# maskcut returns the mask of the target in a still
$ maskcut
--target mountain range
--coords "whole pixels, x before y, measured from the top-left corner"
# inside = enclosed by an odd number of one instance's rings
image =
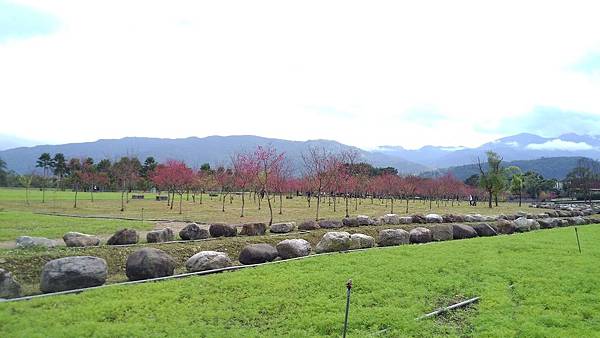
[[[227,164],[233,152],[253,149],[258,145],[272,144],[278,151],[284,151],[298,173],[302,163],[301,154],[310,147],[322,147],[332,151],[351,150],[357,151],[361,160],[379,167],[391,166],[396,168],[402,173],[414,173],[431,172],[441,168],[456,167],[465,167],[454,171],[461,173],[472,171],[469,165],[476,163],[478,157],[485,161],[485,151],[492,150],[500,154],[506,162],[520,161],[521,165],[533,170],[545,172],[553,178],[563,178],[570,169],[575,166],[578,157],[600,158],[600,136],[567,134],[552,138],[543,137],[532,134],[523,133],[517,135],[501,138],[474,148],[458,147],[427,146],[417,149],[406,149],[400,146],[382,146],[368,151],[330,140],[295,141],[247,135],[194,137],[171,139],[161,138],[129,137],[118,139],[102,139],[94,142],[74,143],[58,145],[40,145],[28,147],[21,147],[0,151],[0,158],[6,162],[9,169],[24,173],[35,170],[35,162],[41,153],[62,153],[67,157],[92,157],[97,161],[104,158],[113,160],[126,155],[134,155],[142,160],[148,156],[153,156],[159,161],[170,159],[182,160],[192,167],[198,167],[203,163],[214,165]],[[543,159],[543,161],[525,161]]]

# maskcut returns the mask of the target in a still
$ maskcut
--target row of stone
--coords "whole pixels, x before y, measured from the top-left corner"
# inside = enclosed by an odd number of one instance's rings
[[[204,239],[212,237],[233,237],[238,235],[238,226],[219,223],[208,226],[202,226],[195,223],[190,223],[183,228],[179,233],[180,240],[195,240]],[[67,247],[78,247],[99,246],[101,241],[99,237],[77,232],[69,232],[62,237]],[[126,245],[137,244],[139,241],[139,235],[135,229],[129,229],[125,228],[117,231],[107,241],[107,245]],[[39,237],[21,236],[16,239],[16,246],[19,248],[26,248],[40,246],[49,248],[54,247],[59,243],[50,239]],[[147,233],[146,238],[148,243],[170,242],[176,239],[172,228],[167,227],[163,229],[151,231]],[[240,235],[254,236],[265,235],[267,228],[266,223],[248,223],[241,226]],[[271,233],[288,233],[293,231],[296,227],[295,222],[273,223],[269,229]]]

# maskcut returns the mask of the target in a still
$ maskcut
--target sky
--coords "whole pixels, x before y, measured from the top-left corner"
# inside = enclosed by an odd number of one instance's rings
[[[0,0],[0,134],[49,143],[77,142],[129,136],[176,137],[248,134],[295,140],[331,139],[368,149],[383,145],[417,148],[424,145],[457,146],[476,146],[503,136],[527,132],[549,137],[567,133],[600,135],[600,4],[596,1],[281,1],[164,1]]]

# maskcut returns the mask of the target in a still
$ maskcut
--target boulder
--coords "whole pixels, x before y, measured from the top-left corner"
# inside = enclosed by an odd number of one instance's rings
[[[240,231],[240,235],[254,236],[258,236],[265,235],[266,231],[266,224],[261,222],[258,222],[254,223],[247,223],[242,225],[242,230]]]
[[[237,234],[237,228],[235,225],[231,225],[222,223],[217,223],[209,225],[209,230],[210,236],[215,237],[235,237]]]
[[[549,218],[550,217],[554,218],[559,216],[557,211],[553,210],[549,210],[545,212],[547,213],[545,214],[547,214]]]
[[[435,241],[442,241],[451,240],[454,238],[453,235],[453,229],[452,224],[436,224],[429,227],[429,229],[432,234],[432,239]]]
[[[239,258],[239,262],[245,265],[252,264],[256,264],[268,262],[273,261],[278,255],[278,251],[272,245],[268,244],[260,243],[262,244],[251,244],[244,247],[240,253]]]
[[[446,214],[442,216],[444,224],[445,223],[451,223],[460,222],[464,222],[464,217],[460,215],[450,214]]]
[[[352,234],[351,237],[350,249],[359,249],[370,248],[375,246],[375,241],[373,237],[363,234]]]
[[[127,245],[134,244],[138,243],[139,239],[138,233],[133,229],[129,229],[125,228],[118,231],[110,237],[107,241],[107,245]]]
[[[42,270],[40,282],[40,290],[45,293],[63,291],[98,286],[105,283],[108,272],[108,267],[105,260],[97,257],[87,256],[75,256],[73,257],[66,257],[50,261],[45,264]]]
[[[146,238],[148,243],[156,243],[173,241],[174,239],[174,234],[172,229],[168,227],[165,228],[160,230],[154,230],[147,233]]]
[[[443,221],[443,217],[437,214],[427,214],[425,217],[427,223],[442,223]]]
[[[300,223],[298,227],[299,230],[315,230],[320,228],[319,224],[316,221],[312,220],[308,220],[310,221],[305,221]]]
[[[196,240],[209,238],[210,234],[208,228],[202,227],[195,223],[191,223],[187,225],[181,230],[180,229],[179,235],[182,240]]]
[[[528,224],[531,231],[538,230],[540,229],[540,225],[537,220],[528,220]]]
[[[359,226],[358,219],[353,217],[347,217],[343,219],[342,218],[342,222],[343,226],[351,227],[355,227]]]
[[[565,227],[569,226],[569,221],[566,219],[559,219],[558,222],[559,220],[558,226],[561,227]]]
[[[530,221],[536,221],[533,219],[529,219],[522,217],[520,217],[514,221],[515,227],[515,231],[518,232],[526,232],[530,231]]]
[[[410,236],[408,232],[402,229],[386,229],[379,231],[379,235],[378,246],[392,246],[404,244],[409,244]]]
[[[351,235],[347,232],[327,232],[322,238],[316,246],[314,250],[318,253],[344,251],[350,249]]]
[[[128,257],[126,263],[126,274],[129,280],[139,280],[170,276],[174,274],[175,262],[173,258],[162,250],[151,248],[144,248],[131,253]]]
[[[479,214],[469,214],[464,216],[464,222],[486,222],[486,218],[483,216]]]
[[[5,270],[0,267],[0,299],[4,299],[15,298],[20,297],[21,293],[21,287],[19,283],[15,280],[11,272]]]
[[[418,227],[411,230],[410,229],[409,235],[409,239],[410,243],[425,243],[430,242],[434,239],[433,238],[432,232],[428,229],[423,227]]]
[[[399,218],[400,224],[412,224],[413,220],[412,216],[404,216]]]
[[[496,223],[496,229],[498,234],[512,234],[516,231],[517,225],[516,227],[515,221],[503,220],[498,220]],[[524,217],[520,217],[519,219],[524,219],[527,221]]]
[[[559,217],[570,217],[572,216],[570,211],[562,210],[558,210],[557,212]]]
[[[400,219],[398,215],[396,214],[387,214],[382,217],[382,223],[388,225],[395,225],[400,224]]]
[[[196,272],[210,270],[219,269],[232,266],[232,262],[226,253],[214,251],[202,251],[195,254],[187,260],[185,265],[188,272]]]
[[[288,259],[298,257],[308,256],[312,250],[311,245],[309,242],[303,239],[287,239],[280,242],[276,245],[276,249],[279,257],[283,259]]]
[[[67,247],[80,247],[97,246],[100,244],[100,240],[98,237],[77,232],[68,232],[62,237]]]
[[[20,236],[16,240],[16,247],[22,249],[37,247],[54,248],[57,244],[57,242],[53,240],[41,237]]]
[[[356,218],[357,221],[359,226],[375,225],[376,223],[375,221],[368,216],[364,215],[360,215],[356,216]]]
[[[423,224],[427,223],[426,217],[421,214],[414,214],[416,215],[412,215],[412,223],[416,223]]]
[[[295,228],[295,222],[286,222],[284,223],[275,223],[271,225],[270,230],[271,233],[287,233],[292,232]]]
[[[321,228],[328,229],[337,228],[341,228],[343,225],[341,221],[333,220],[320,220],[318,223],[319,227]]]
[[[486,223],[479,223],[481,224],[476,224],[472,226],[473,228],[476,232],[478,236],[483,237],[495,236],[498,235],[497,231],[490,224]]]
[[[547,218],[545,219],[541,219],[537,220],[540,225],[541,230],[542,229],[546,229],[553,228],[558,226],[558,219],[554,218]]]
[[[587,223],[585,219],[582,217],[574,217],[573,220],[576,226],[577,225],[585,225]]]
[[[453,238],[456,239],[466,239],[475,237],[479,237],[477,233],[473,227],[467,225],[459,224],[452,224],[453,234]]]

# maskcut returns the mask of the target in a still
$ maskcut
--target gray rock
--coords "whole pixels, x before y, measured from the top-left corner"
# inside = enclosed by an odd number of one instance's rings
[[[45,293],[63,291],[98,286],[105,283],[108,271],[108,267],[105,260],[97,257],[87,256],[76,256],[72,257],[66,257],[50,261],[44,265],[41,275],[40,284],[41,291]]]
[[[534,221],[533,219],[529,219],[522,217],[520,217],[514,221],[515,227],[516,225],[515,231],[518,232],[526,232],[530,231],[530,221]]]
[[[404,216],[399,218],[400,224],[412,224],[413,220],[412,216]]]
[[[210,236],[209,230],[205,227],[201,227],[201,226],[195,223],[191,223],[187,225],[181,230],[180,229],[179,235],[182,240],[196,240],[209,238]]]
[[[513,234],[516,230],[517,227],[514,221],[504,220],[498,220],[496,223],[496,229],[499,235],[500,234]],[[524,217],[520,217],[520,219],[525,219]]]
[[[373,237],[364,234],[360,234],[356,233],[358,234],[352,234],[350,237],[351,240],[350,245],[350,249],[359,249],[370,248],[375,246],[375,241]]]
[[[123,245],[136,244],[139,240],[139,236],[135,229],[129,229],[125,228],[118,231],[110,237],[107,241],[107,245]]]
[[[549,218],[545,219],[541,219],[537,220],[540,225],[541,230],[542,229],[546,229],[553,228],[557,226],[557,222],[554,222],[555,219]]]
[[[258,222],[254,223],[247,223],[242,225],[242,230],[240,231],[240,235],[253,236],[260,236],[265,234],[266,232],[266,224],[261,222]]]
[[[558,226],[561,227],[565,227],[569,226],[569,221],[566,219],[559,219],[558,222],[559,220]]]
[[[232,262],[226,253],[214,251],[202,251],[195,254],[187,260],[185,265],[188,272],[196,272],[210,270],[219,269],[232,266]]]
[[[464,216],[464,222],[486,222],[486,218],[483,216],[479,214],[469,214]]]
[[[375,225],[376,222],[368,216],[364,215],[360,215],[356,216],[356,218],[357,221],[359,226],[362,226]]]
[[[77,232],[68,232],[62,237],[67,247],[79,247],[98,246],[100,243],[100,239],[96,236],[85,234]]]
[[[312,220],[308,220],[310,221],[305,221],[300,223],[298,227],[299,230],[315,230],[320,228],[319,224],[316,221]]]
[[[237,234],[237,227],[233,225],[231,225],[220,223],[210,224],[209,230],[210,236],[215,237],[235,237]]]
[[[287,239],[280,242],[276,245],[276,249],[279,257],[283,259],[287,259],[306,256],[310,254],[312,248],[309,242],[303,239]]]
[[[577,225],[585,225],[587,223],[583,217],[574,217],[573,220],[576,226]]]
[[[391,225],[395,225],[400,224],[400,219],[398,215],[396,214],[387,214],[382,217],[382,223],[384,224]]]
[[[7,299],[20,297],[21,293],[21,287],[19,283],[15,280],[11,272],[5,270],[0,267],[0,298]]]
[[[379,231],[379,235],[378,246],[392,246],[405,244],[409,244],[410,236],[408,232],[402,229],[386,229]]]
[[[347,232],[327,232],[322,238],[316,246],[315,251],[318,253],[328,252],[345,251],[350,248],[351,238],[350,234]]]
[[[445,223],[451,223],[460,222],[464,222],[464,217],[460,215],[450,214],[446,214],[442,216],[444,224]]]
[[[172,229],[168,227],[165,228],[161,230],[155,230],[148,232],[146,238],[148,243],[156,243],[173,241],[174,239],[174,234]]]
[[[495,236],[498,234],[496,230],[490,224],[484,223],[479,223],[481,224],[476,224],[472,226],[473,228],[476,232],[478,236],[483,237]]]
[[[443,223],[443,217],[437,214],[427,214],[425,217],[427,223]]]
[[[175,262],[173,258],[162,250],[151,248],[144,248],[131,253],[128,257],[126,263],[126,274],[129,280],[139,280],[170,276],[174,274]]]
[[[424,216],[421,214],[416,214],[412,216],[412,223],[416,223],[423,224],[427,223],[425,216]]]
[[[272,224],[270,228],[270,232],[275,233],[287,233],[292,232],[295,228],[295,222],[287,222],[283,223],[278,223]]]
[[[318,223],[320,228],[328,229],[337,228],[341,228],[343,225],[341,221],[333,220],[320,220]]]
[[[453,234],[453,229],[452,224],[436,224],[429,227],[429,228],[432,233],[432,239],[435,241],[443,241],[450,240],[454,239]]]
[[[252,264],[256,264],[268,262],[273,261],[278,255],[276,248],[269,244],[260,243],[262,244],[251,244],[244,247],[240,253],[239,258],[239,262],[245,265]]]
[[[22,249],[37,247],[53,248],[57,245],[56,241],[41,237],[20,236],[16,240],[16,247]]]
[[[453,234],[453,238],[456,239],[466,239],[471,238],[478,237],[478,235],[476,231],[471,226],[460,224],[452,224]]]
[[[410,243],[425,243],[430,242],[434,239],[433,238],[432,232],[428,229],[423,227],[419,227],[412,229],[409,233],[409,237]]]
[[[342,222],[343,226],[351,227],[355,227],[359,226],[358,219],[353,217],[347,217],[343,219],[342,218]]]

